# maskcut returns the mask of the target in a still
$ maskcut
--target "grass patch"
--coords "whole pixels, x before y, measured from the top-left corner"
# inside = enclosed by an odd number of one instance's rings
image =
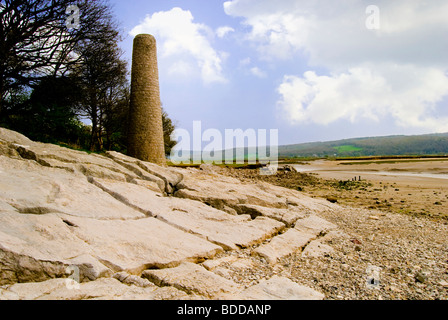
[[[233,164],[231,163],[227,163],[217,164],[213,163],[213,166],[224,168],[245,169],[258,169],[264,167],[265,165],[259,163],[253,164],[248,164],[250,163],[246,162],[243,164],[239,164],[234,162]],[[168,160],[167,159],[167,164],[169,167],[182,168],[200,168],[201,164],[206,164],[203,160],[200,164],[187,163],[179,164],[175,164]]]
[[[332,180],[334,181],[328,181],[328,184],[332,186],[334,188],[340,190],[354,190],[361,189],[365,190],[369,187],[372,187],[372,184],[365,181],[349,181],[351,180],[343,181],[336,181]]]
[[[342,145],[344,146],[332,147],[339,153],[346,153],[362,151],[364,149],[356,147],[352,145]]]

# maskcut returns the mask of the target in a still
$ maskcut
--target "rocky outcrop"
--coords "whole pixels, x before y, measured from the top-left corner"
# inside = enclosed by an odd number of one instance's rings
[[[220,259],[227,254],[247,250],[252,252],[250,258],[234,258],[231,268],[244,268],[261,259],[274,265],[278,259],[303,250],[335,227],[315,215],[319,210],[331,210],[335,204],[303,196],[298,192],[264,183],[247,184],[212,171],[161,167],[111,151],[104,155],[90,154],[53,145],[34,142],[15,132],[0,128],[0,299],[289,299],[324,299],[322,294],[283,277],[277,276],[260,280],[257,284],[248,286],[226,277],[226,265]]]
[[[255,249],[254,252],[265,258],[269,263],[274,264],[280,259],[288,256],[291,252],[302,251],[314,240],[323,236],[330,231],[336,228],[336,226],[316,216],[309,216],[309,217],[299,220],[295,226],[295,227],[288,230],[283,234],[276,237],[270,242],[262,245]]]

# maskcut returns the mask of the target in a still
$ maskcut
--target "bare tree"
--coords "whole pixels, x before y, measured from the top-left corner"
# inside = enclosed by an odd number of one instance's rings
[[[92,131],[90,147],[92,151],[103,149],[103,137],[104,133],[111,134],[108,119],[112,119],[116,110],[117,105],[121,105],[119,102],[124,99],[128,73],[126,62],[121,59],[122,52],[117,43],[120,39],[120,35],[116,28],[114,20],[104,21],[105,25],[102,31],[103,37],[94,41],[89,39],[80,41],[74,51],[80,55],[80,60],[76,67],[75,75],[80,79],[81,86],[85,94],[80,110],[80,115],[89,118],[92,123]],[[109,131],[104,132],[102,131],[109,128]]]
[[[110,8],[104,0],[1,0],[0,6],[0,113],[2,104],[10,92],[24,86],[33,86],[40,80],[50,75],[57,76],[65,75],[75,65],[79,62],[80,56],[74,52],[75,47],[83,40],[95,41],[107,37],[105,30],[110,27],[106,22],[111,18]],[[69,20],[73,12],[71,8],[79,8],[79,23],[73,26]]]

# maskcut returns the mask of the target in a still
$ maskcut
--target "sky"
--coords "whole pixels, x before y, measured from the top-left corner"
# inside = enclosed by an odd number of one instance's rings
[[[120,23],[125,39],[120,45],[124,52],[123,57],[131,66],[133,37],[141,33],[150,33],[157,39],[160,86],[163,107],[179,128],[192,131],[194,121],[201,121],[203,130],[216,129],[224,133],[224,129],[278,129],[280,145],[361,137],[448,132],[448,0],[338,0],[131,0],[110,0],[116,17]]]

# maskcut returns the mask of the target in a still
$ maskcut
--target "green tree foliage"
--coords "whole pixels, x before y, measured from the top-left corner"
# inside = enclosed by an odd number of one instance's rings
[[[8,100],[5,106],[4,114],[9,128],[21,132],[25,132],[29,138],[40,141],[56,143],[64,142],[73,146],[81,146],[85,144],[87,136],[88,130],[84,124],[77,119],[76,112],[78,98],[81,93],[72,78],[62,77],[57,78],[49,77],[40,81],[30,95],[22,91],[19,98]]]
[[[167,113],[162,108],[162,120],[163,124],[164,140],[165,152],[168,157],[171,153],[171,151],[177,143],[176,141],[172,140],[172,135],[175,129],[175,126],[173,122],[169,117]]]
[[[380,156],[421,155],[443,155],[448,154],[448,133],[443,134],[434,134],[414,136],[395,136],[366,138],[350,139],[337,141],[309,143],[296,145],[282,146],[278,149],[280,157],[331,157],[335,156],[340,157]]]

